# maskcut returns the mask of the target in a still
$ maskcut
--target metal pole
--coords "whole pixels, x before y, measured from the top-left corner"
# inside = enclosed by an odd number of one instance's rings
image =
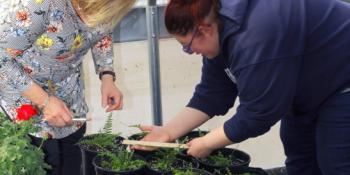
[[[148,35],[148,41],[149,53],[150,65],[151,87],[152,105],[153,123],[156,125],[162,125],[162,115],[161,96],[161,92],[160,85],[161,87],[160,78],[159,53],[159,33],[158,14],[158,10],[156,2],[156,0],[148,0],[148,5],[146,8],[147,27]]]

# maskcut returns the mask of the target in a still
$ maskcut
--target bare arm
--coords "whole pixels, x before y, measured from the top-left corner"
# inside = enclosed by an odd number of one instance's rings
[[[170,139],[171,141],[175,140],[180,137],[191,131],[204,123],[208,120],[210,119],[208,115],[203,112],[193,108],[187,107],[184,108],[184,109],[177,114],[174,118],[164,125],[163,129],[168,133],[169,133]]]

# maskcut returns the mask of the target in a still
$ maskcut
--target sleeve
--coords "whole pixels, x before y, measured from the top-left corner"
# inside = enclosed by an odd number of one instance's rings
[[[93,59],[95,68],[95,72],[98,74],[102,71],[114,71],[113,64],[114,53],[113,50],[113,42],[112,33],[109,33],[109,34],[105,36],[99,41],[91,48],[92,54]]]
[[[219,64],[219,58],[217,59],[211,60],[204,58],[203,63],[201,79],[200,83],[196,86],[194,94],[187,106],[197,109],[205,113],[211,117],[218,115],[222,115],[226,114],[229,109],[234,105],[235,100],[237,96],[237,89],[235,84],[229,79],[224,70],[223,66]]]
[[[239,93],[240,104],[237,109],[236,115],[224,123],[224,130],[227,137],[236,144],[251,137],[255,137],[261,135],[269,130],[282,116],[286,115],[291,108],[296,89],[298,69],[300,60],[300,56],[293,57],[281,58],[268,61],[249,66],[243,69],[238,72],[237,85]]]
[[[33,46],[38,36],[43,33],[45,29],[46,15],[48,8],[48,1],[32,1],[12,0],[10,1],[4,1],[2,5],[0,19],[0,89],[0,93],[11,92],[21,93],[27,89],[32,83],[32,79],[25,72],[18,60],[28,54],[32,54],[27,50]]]

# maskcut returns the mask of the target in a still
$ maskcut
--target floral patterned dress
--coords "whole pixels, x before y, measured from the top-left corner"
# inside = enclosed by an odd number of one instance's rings
[[[83,56],[91,49],[95,66],[95,70],[97,74],[103,70],[108,70],[113,71],[113,61],[112,38],[111,31],[107,31],[105,26],[99,26],[95,28],[90,28],[83,23],[72,6],[71,0],[0,0],[0,94],[1,106],[4,112],[14,120],[17,114],[16,109],[25,104],[29,104],[32,102],[21,96],[21,93],[30,87],[33,82],[37,83],[45,90],[63,100],[74,114],[74,117],[82,118],[87,116],[88,108],[84,96],[84,83],[82,77],[82,64]],[[51,126],[42,121],[40,124],[42,130],[34,135],[40,137],[49,135],[52,138],[63,138],[74,132],[81,127],[83,123],[75,122],[73,126],[58,128]]]

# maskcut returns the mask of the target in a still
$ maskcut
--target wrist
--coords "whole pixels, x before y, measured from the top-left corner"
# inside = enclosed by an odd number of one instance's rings
[[[104,81],[105,80],[110,80],[114,82],[116,78],[116,76],[114,72],[112,71],[101,71],[99,74],[99,79]]]
[[[38,106],[41,111],[42,111],[48,106],[50,99],[51,95],[49,94],[47,94],[47,95],[44,99]]]

